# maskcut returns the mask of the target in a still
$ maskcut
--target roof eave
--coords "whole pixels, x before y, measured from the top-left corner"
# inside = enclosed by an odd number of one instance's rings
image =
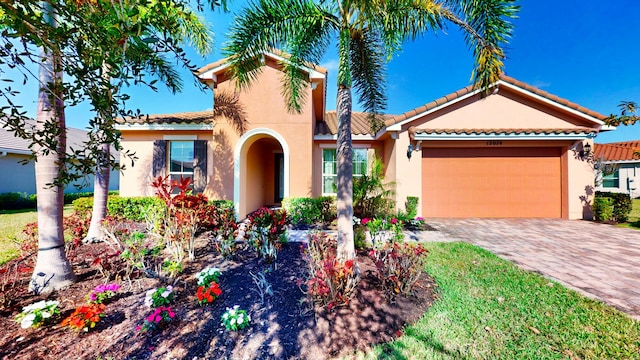
[[[151,130],[174,131],[194,131],[213,130],[214,126],[213,124],[153,124],[147,123],[141,124],[138,123],[134,124],[119,124],[115,126],[116,130],[132,130],[136,131],[143,130]]]

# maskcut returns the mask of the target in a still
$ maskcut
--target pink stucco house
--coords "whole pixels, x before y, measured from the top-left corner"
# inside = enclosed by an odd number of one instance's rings
[[[402,207],[408,195],[420,198],[419,213],[426,217],[534,217],[580,219],[590,217],[590,206],[594,185],[593,169],[584,148],[601,131],[610,129],[602,121],[605,116],[503,75],[490,96],[483,99],[470,86],[400,115],[387,115],[384,127],[376,133],[371,133],[365,114],[353,113],[354,175],[366,172],[368,163],[375,154],[383,160],[386,180],[396,181],[396,201]],[[119,126],[124,150],[134,151],[140,160],[121,174],[120,191],[121,196],[151,195],[150,181],[156,175],[194,176],[194,188],[213,198],[234,200],[240,218],[261,206],[277,204],[284,198],[327,195],[334,193],[337,120],[336,111],[327,111],[325,101],[327,70],[316,66],[300,69],[310,77],[306,103],[299,115],[287,112],[280,85],[282,55],[269,53],[264,55],[264,68],[252,87],[239,92],[229,78],[225,59],[200,68],[197,76],[214,91],[215,108],[222,109],[216,116],[212,111],[149,116],[148,120],[125,120]]]

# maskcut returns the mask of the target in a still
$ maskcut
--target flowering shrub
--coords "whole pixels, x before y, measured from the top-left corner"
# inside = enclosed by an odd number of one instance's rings
[[[101,319],[104,315],[104,311],[106,307],[105,304],[93,303],[88,305],[83,305],[75,309],[75,311],[60,324],[63,326],[67,326],[77,331],[82,330],[86,332],[95,327],[95,326]]]
[[[170,304],[173,299],[174,295],[173,288],[172,286],[162,287],[156,289],[152,289],[146,292],[145,301],[145,306],[156,308]]]
[[[170,307],[161,306],[155,309],[151,314],[147,316],[142,326],[137,326],[135,330],[142,331],[151,331],[157,329],[162,328],[175,318],[175,314]]]
[[[90,303],[102,303],[116,295],[115,292],[119,290],[120,286],[116,283],[110,284],[101,284],[95,287],[91,293],[87,295],[87,297]]]
[[[221,273],[219,269],[214,267],[215,268],[206,268],[197,273],[195,277],[199,286],[207,286],[213,282],[219,282],[219,277]]]
[[[236,305],[232,308],[227,308],[225,312],[221,317],[222,325],[224,325],[227,330],[234,331],[240,330],[244,328],[249,325],[251,319],[247,314],[245,310],[239,309],[239,305]]]
[[[47,301],[43,300],[24,307],[21,313],[16,316],[15,321],[19,322],[21,327],[25,329],[30,327],[37,328],[50,319],[55,315],[59,314],[58,301]]]
[[[372,243],[374,248],[381,248],[389,239],[392,243],[401,241],[404,239],[403,226],[403,222],[395,217],[393,217],[388,220],[381,218],[365,218],[361,220],[361,224],[367,227],[370,233]],[[389,238],[389,232],[391,236]]]
[[[287,222],[287,215],[285,210],[272,210],[264,207],[257,210],[248,216],[248,224],[246,233],[250,243],[257,252],[265,259],[266,263],[270,264],[276,261],[277,257],[277,253],[281,247],[282,239],[286,239],[285,233]]]
[[[202,305],[213,302],[216,298],[222,294],[222,292],[217,282],[211,282],[210,284],[206,285],[199,286],[196,295],[198,303]]]
[[[388,295],[393,296],[397,294],[402,294],[406,295],[410,293],[423,271],[428,252],[422,245],[418,245],[405,243],[394,243],[380,250],[372,249],[369,254],[376,266],[378,275]]]
[[[218,202],[219,206],[216,211],[216,220],[215,227],[216,237],[213,243],[215,250],[219,252],[223,257],[228,258],[232,257],[236,250],[235,238],[238,225],[236,221],[235,210],[222,205],[223,203]]]
[[[338,306],[348,304],[350,298],[360,278],[355,261],[349,260],[343,262],[338,260],[336,255],[337,241],[328,237],[326,233],[322,232],[314,232],[310,234],[308,246],[304,251],[304,257],[308,265],[309,277],[306,282],[307,289],[307,293],[313,297],[315,301],[323,305],[327,305],[329,309]]]

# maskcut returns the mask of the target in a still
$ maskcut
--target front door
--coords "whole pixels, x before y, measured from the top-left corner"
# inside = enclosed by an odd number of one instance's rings
[[[274,173],[275,177],[274,182],[274,203],[281,203],[284,196],[284,154],[280,153],[276,153],[274,156]]]

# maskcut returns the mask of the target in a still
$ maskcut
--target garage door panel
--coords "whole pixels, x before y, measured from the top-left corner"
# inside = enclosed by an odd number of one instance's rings
[[[423,215],[430,217],[561,217],[561,171],[560,148],[455,148],[453,149],[423,149]]]

